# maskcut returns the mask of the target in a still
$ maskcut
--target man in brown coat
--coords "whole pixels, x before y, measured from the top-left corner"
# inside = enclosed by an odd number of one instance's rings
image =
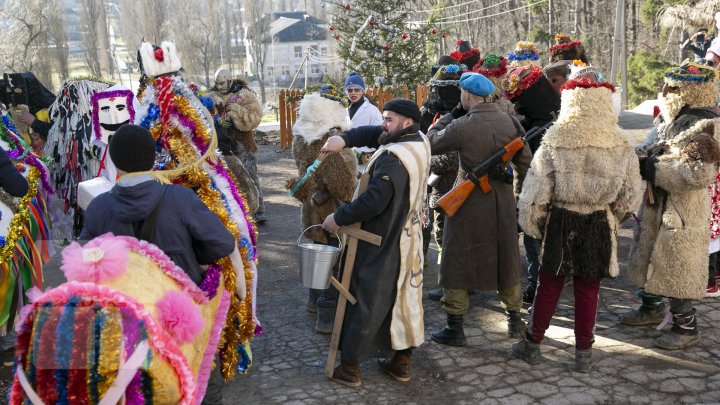
[[[448,315],[446,328],[432,335],[434,341],[444,344],[461,346],[466,344],[463,327],[463,317],[469,306],[468,289],[497,291],[508,315],[508,332],[511,337],[521,336],[525,326],[520,316],[522,297],[520,282],[521,263],[519,249],[515,203],[512,181],[505,176],[493,174],[490,178],[491,192],[485,193],[479,189],[475,189],[453,217],[446,218],[443,242],[444,249],[440,271],[440,285],[444,288],[443,307]],[[464,73],[460,78],[461,104],[431,127],[428,133],[433,155],[457,151],[460,157],[460,169],[458,180],[462,179],[466,172],[492,155],[513,139],[525,135],[521,124],[508,114],[500,111],[489,99],[495,88],[485,76],[475,73]],[[531,152],[527,146],[513,157],[511,163],[518,178],[517,184],[521,185],[531,161]],[[508,172],[506,168],[499,168],[498,172]]]

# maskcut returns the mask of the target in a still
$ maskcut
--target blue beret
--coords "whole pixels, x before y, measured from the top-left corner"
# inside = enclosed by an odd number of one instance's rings
[[[460,87],[465,90],[475,95],[483,97],[488,96],[494,92],[495,87],[491,81],[481,74],[472,72],[464,72],[460,78]]]

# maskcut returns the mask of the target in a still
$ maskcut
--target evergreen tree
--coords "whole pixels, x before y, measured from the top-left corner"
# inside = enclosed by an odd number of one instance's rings
[[[368,85],[401,86],[405,84],[412,89],[417,84],[428,80],[431,44],[440,39],[444,34],[432,27],[432,20],[413,22],[413,15],[410,10],[421,7],[418,0],[410,0],[403,2],[390,2],[386,0],[343,0],[343,2],[327,2],[325,6],[330,16],[330,33],[339,43],[339,55],[345,62],[346,73],[354,71],[361,75]]]

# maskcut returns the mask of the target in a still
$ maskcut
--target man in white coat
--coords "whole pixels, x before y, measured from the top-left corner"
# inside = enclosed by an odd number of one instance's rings
[[[383,121],[382,115],[377,107],[371,103],[365,96],[365,84],[363,78],[353,71],[347,78],[344,83],[344,88],[350,102],[350,106],[348,108],[348,112],[351,122],[353,128],[364,126],[379,126]],[[360,154],[368,154],[374,152],[376,149],[365,147],[355,148],[356,152]]]

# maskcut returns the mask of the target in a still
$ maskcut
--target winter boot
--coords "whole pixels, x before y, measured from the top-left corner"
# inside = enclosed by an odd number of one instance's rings
[[[523,303],[529,304],[532,305],[534,301],[536,291],[537,287],[535,284],[530,283],[528,285],[523,293]]]
[[[335,306],[329,307],[318,305],[317,308],[317,318],[315,327],[315,331],[322,334],[330,334],[333,330],[333,326],[336,310]]]
[[[360,377],[360,369],[358,364],[351,364],[342,362],[339,366],[335,368],[332,376],[331,380],[350,387],[356,388],[362,385]]]
[[[321,294],[322,290],[316,289],[308,289],[308,299],[306,305],[306,311],[310,313],[316,313],[317,311],[317,300]]]
[[[522,338],[526,329],[526,324],[522,319],[519,311],[507,311],[508,333],[509,337],[514,338]]]
[[[437,289],[433,289],[428,291],[428,299],[435,301],[440,301],[444,294],[442,287]]]
[[[464,334],[463,324],[464,322],[463,315],[453,315],[447,314],[447,326],[442,330],[431,335],[432,340],[438,343],[456,346],[466,346],[466,338]]]
[[[664,303],[662,303],[653,309],[647,307],[643,305],[638,309],[621,316],[621,323],[625,325],[635,326],[652,325],[657,325],[661,323],[665,316],[666,309]]]
[[[405,349],[407,350],[396,351],[392,358],[393,359],[378,359],[378,365],[383,372],[389,375],[397,381],[406,382],[410,381],[410,369],[412,353],[412,349]]]
[[[700,335],[697,326],[696,314],[696,309],[694,308],[689,311],[681,314],[672,314],[674,324],[669,333],[666,333],[655,340],[654,344],[658,347],[667,350],[675,350],[687,348],[699,343],[700,339]]]
[[[539,364],[543,359],[540,349],[540,344],[532,342],[530,337],[526,332],[523,340],[513,344],[512,347],[512,355],[517,358],[521,359],[532,365]]]
[[[584,350],[576,349],[575,354],[575,360],[574,367],[571,367],[572,371],[583,373],[589,373],[598,361],[599,359],[595,356],[593,356],[592,348]]]

